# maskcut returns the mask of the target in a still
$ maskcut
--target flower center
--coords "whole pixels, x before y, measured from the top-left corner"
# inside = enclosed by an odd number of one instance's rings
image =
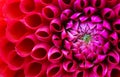
[[[82,39],[87,43],[91,40],[91,36],[89,34],[85,34]]]

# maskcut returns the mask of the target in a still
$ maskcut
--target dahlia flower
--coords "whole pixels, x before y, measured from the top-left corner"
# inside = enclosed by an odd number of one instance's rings
[[[120,77],[120,0],[0,0],[0,77]]]

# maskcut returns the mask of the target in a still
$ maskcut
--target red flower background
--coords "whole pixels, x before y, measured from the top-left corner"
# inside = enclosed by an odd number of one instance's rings
[[[120,77],[120,0],[0,0],[0,77]]]

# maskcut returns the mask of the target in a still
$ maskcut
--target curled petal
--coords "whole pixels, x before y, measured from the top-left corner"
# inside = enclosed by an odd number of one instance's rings
[[[61,34],[61,38],[64,39],[68,37],[68,36],[65,30],[63,30]]]
[[[61,49],[55,48],[57,47],[54,47],[50,48],[50,49],[48,53],[48,60],[53,63],[57,63],[61,61],[63,57],[63,55],[60,50]]]
[[[114,7],[114,11],[116,15],[116,17],[120,18],[120,3],[118,4]],[[115,0],[115,1],[116,1],[117,0]]]
[[[13,70],[17,70],[22,68],[24,64],[24,58],[20,56],[16,53],[17,52],[13,50],[13,51],[10,52],[8,56],[8,67]]]
[[[69,21],[66,26],[66,29],[68,29],[72,28],[73,24],[73,21]]]
[[[75,58],[80,61],[84,61],[85,59],[85,55],[83,54],[75,54]]]
[[[78,19],[82,22],[83,22],[87,20],[88,18],[88,16],[82,16]]]
[[[108,42],[104,44],[103,49],[104,53],[107,53],[110,48],[110,43]]]
[[[60,19],[53,19],[50,24],[50,31],[53,32],[62,32],[63,28],[61,24],[61,23]]]
[[[75,71],[73,76],[76,77],[84,77],[85,72],[82,70],[77,70]]]
[[[80,16],[82,13],[78,13],[80,12],[76,13],[73,13],[75,14],[71,15],[70,19],[75,20],[77,20]]]
[[[69,41],[65,40],[64,43],[64,48],[68,50],[70,50],[72,46],[72,43]]]
[[[98,23],[102,21],[102,19],[98,16],[92,16],[91,19],[92,22],[94,22]]]
[[[115,51],[111,52],[108,54],[108,59],[107,59],[109,63],[109,64],[114,65],[115,65],[119,63],[119,54]]]
[[[14,42],[15,42],[24,36],[29,32],[26,31],[28,31],[25,24],[23,22],[15,20],[8,22],[8,25],[10,25],[6,28],[7,32],[6,30],[6,35],[9,39],[10,40]]]
[[[118,33],[120,33],[120,19],[117,19],[113,24],[113,29]]]
[[[106,1],[102,0],[92,0],[91,3],[92,1],[92,6],[97,8],[101,8],[100,9],[105,7],[106,3]]]
[[[108,77],[119,77],[120,75],[120,68],[118,67],[114,68],[112,68],[108,73]]]
[[[71,61],[67,60],[63,62],[63,66],[64,70],[68,72],[72,72],[76,71],[77,67],[77,63],[75,61]]]
[[[39,27],[40,25],[41,23],[42,25],[42,19],[43,21],[41,14],[37,13],[33,13],[32,11],[32,13],[27,15],[24,19],[24,20],[27,25],[26,26],[31,29],[35,29]]]
[[[55,65],[51,65],[47,70],[47,77],[61,77],[61,76],[63,72],[63,70],[62,65],[57,64],[59,65],[57,65],[53,64]]]
[[[33,61],[28,64],[27,65],[24,70],[26,76],[29,77],[34,77],[38,76],[41,72],[43,69],[44,71],[43,65],[42,64],[38,62]]]
[[[104,20],[103,23],[103,27],[109,30],[112,30],[111,27],[110,23],[108,21]]]
[[[72,51],[66,50],[62,50],[62,52],[66,59],[72,59]]]
[[[20,7],[21,11],[25,13],[27,12],[31,12],[35,10],[35,4],[34,0],[21,0]]]
[[[42,43],[35,45],[33,49],[32,50],[31,54],[32,58],[36,59],[34,60],[38,60],[42,61],[46,59],[47,59],[47,54],[50,48],[50,45],[46,43]]]
[[[30,55],[31,52],[33,48],[37,41],[35,36],[33,35],[29,35],[27,36],[24,38],[23,38],[18,42],[16,46],[16,50],[19,55],[23,57],[25,57],[29,55]]]
[[[69,18],[72,14],[72,10],[68,9],[65,10],[61,13],[60,18],[62,21],[65,21],[69,19]]]
[[[110,19],[114,18],[115,16],[115,14],[113,10],[109,8],[105,8],[102,10],[102,14],[103,18]]]
[[[112,32],[114,33],[110,34],[109,38],[110,42],[114,45],[116,45],[118,40],[118,36],[116,32]]]
[[[58,0],[59,5],[62,10],[72,8],[72,3],[73,5],[74,0]]]
[[[93,62],[95,63],[99,63],[105,60],[106,56],[107,55],[98,55],[95,61]]]
[[[51,33],[49,27],[45,25],[41,25],[41,27],[36,30],[35,35],[38,39],[38,40],[48,42],[51,40]]]
[[[78,10],[82,10],[84,8],[88,6],[88,0],[76,0],[74,3],[74,9]]]
[[[62,44],[62,41],[60,37],[56,35],[53,35],[52,37],[52,41],[56,47],[60,48]]]
[[[15,0],[14,1],[10,1],[5,4],[3,8],[4,16],[8,18],[21,18],[23,15],[24,17],[24,15],[19,7],[20,3],[20,1],[18,0],[15,1]]]
[[[104,38],[107,39],[109,34],[108,35],[108,31],[104,29],[105,30],[101,31],[100,35]]]
[[[100,64],[96,66],[93,68],[93,70],[98,76],[103,77],[107,74],[108,69],[106,65],[102,64]]]
[[[87,7],[84,9],[85,15],[89,16],[93,15],[96,11],[97,10],[93,7]]]
[[[53,5],[49,5],[47,6],[42,9],[42,13],[44,17],[48,20],[52,20],[54,18],[58,17],[60,12],[59,8]]]

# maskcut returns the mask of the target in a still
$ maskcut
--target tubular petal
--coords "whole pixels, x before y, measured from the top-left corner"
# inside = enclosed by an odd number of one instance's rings
[[[43,61],[47,59],[47,54],[50,48],[50,45],[46,43],[42,43],[35,45],[32,50],[31,54],[32,58],[35,58],[33,59],[38,60]]]
[[[35,29],[39,27],[42,23],[42,19],[43,21],[41,14],[37,13],[32,13],[30,14],[24,18],[24,19],[26,23],[28,28],[29,27],[31,29]]]
[[[53,32],[62,32],[63,28],[61,24],[61,23],[60,19],[53,19],[50,24],[50,31]]]
[[[58,63],[62,60],[63,56],[63,55],[60,50],[61,49],[55,48],[57,47],[54,47],[50,48],[50,49],[48,53],[48,60],[53,63]]]
[[[38,40],[47,42],[50,41],[51,41],[51,33],[49,27],[45,25],[40,25],[41,27],[36,30],[35,35],[38,39]]]
[[[101,9],[105,7],[106,3],[106,1],[104,0],[92,0],[91,2],[93,7],[100,8]]]
[[[63,70],[62,66],[58,64],[59,65],[51,65],[47,70],[47,77],[60,77],[62,75],[63,71]]]
[[[37,40],[36,39],[34,35],[30,35],[26,36],[26,37],[21,39],[17,44],[16,46],[16,50],[19,55],[23,57],[25,57],[29,55],[30,55],[31,52],[33,48],[36,43]]]
[[[58,0],[59,5],[62,10],[66,9],[70,9],[73,4],[74,0]]]
[[[49,5],[47,6],[42,9],[42,13],[44,17],[48,20],[52,20],[54,18],[58,17],[58,16],[60,12],[59,8],[53,5]]]

